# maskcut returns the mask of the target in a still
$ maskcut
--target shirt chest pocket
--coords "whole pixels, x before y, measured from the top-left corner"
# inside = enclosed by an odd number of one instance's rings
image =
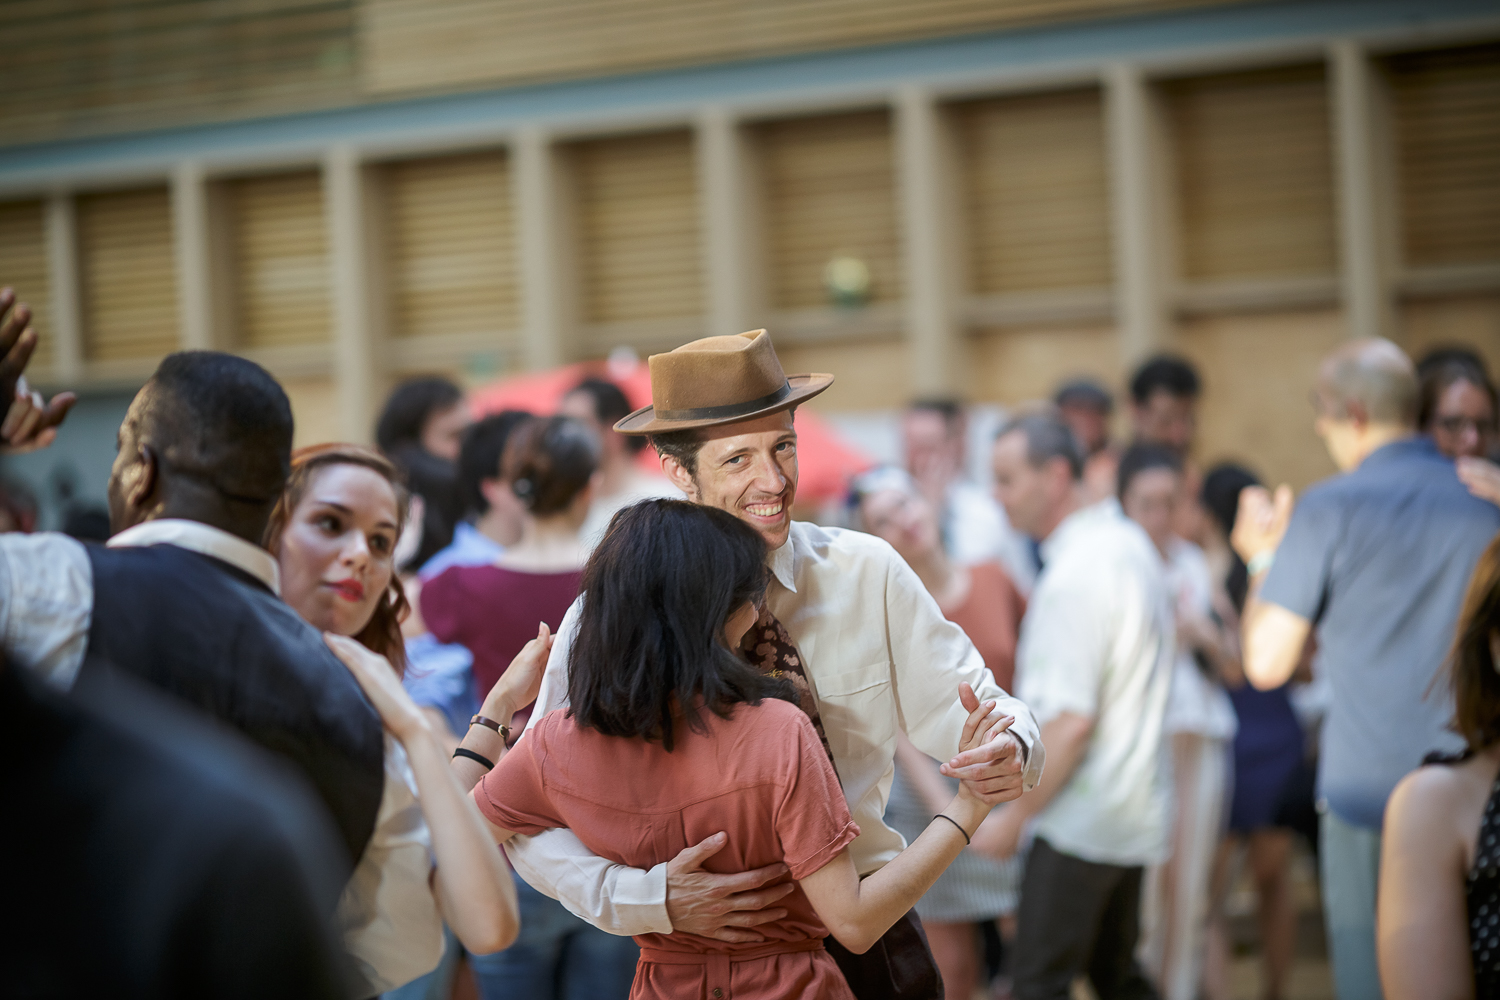
[[[896,728],[896,711],[888,663],[880,662],[858,670],[818,676],[816,680],[819,713],[833,754],[839,762],[857,762],[876,751],[891,755]]]

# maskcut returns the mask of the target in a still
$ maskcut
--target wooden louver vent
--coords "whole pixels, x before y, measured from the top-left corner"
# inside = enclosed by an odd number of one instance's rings
[[[78,197],[76,207],[85,359],[92,362],[153,361],[179,348],[179,323],[170,197],[165,187]]]

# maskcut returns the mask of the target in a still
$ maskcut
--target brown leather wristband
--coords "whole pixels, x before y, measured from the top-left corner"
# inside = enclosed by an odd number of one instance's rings
[[[508,742],[510,738],[510,728],[480,714],[477,714],[471,717],[470,726],[479,725],[492,729]]]

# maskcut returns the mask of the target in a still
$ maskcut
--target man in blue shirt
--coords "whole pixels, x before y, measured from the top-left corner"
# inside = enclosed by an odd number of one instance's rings
[[[1343,1000],[1380,998],[1374,927],[1382,816],[1394,784],[1430,751],[1457,751],[1463,742],[1446,729],[1453,712],[1451,693],[1439,675],[1453,640],[1457,615],[1477,558],[1500,528],[1500,508],[1472,496],[1458,480],[1453,463],[1414,431],[1417,385],[1411,361],[1388,340],[1350,341],[1323,362],[1314,394],[1317,430],[1342,474],[1308,489],[1293,510],[1291,491],[1283,485],[1274,498],[1258,488],[1244,491],[1233,544],[1250,567],[1252,585],[1242,621],[1246,677],[1259,689],[1278,687],[1290,677],[1311,631],[1316,627],[1319,651],[1316,667],[1331,685],[1332,696],[1322,735],[1318,782],[1323,898],[1337,995]]]

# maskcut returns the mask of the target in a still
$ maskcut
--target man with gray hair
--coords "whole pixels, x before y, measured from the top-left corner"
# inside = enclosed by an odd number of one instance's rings
[[[1273,497],[1260,487],[1242,491],[1233,542],[1252,576],[1243,619],[1244,670],[1251,684],[1265,690],[1288,681],[1314,628],[1318,631],[1318,670],[1330,683],[1332,696],[1322,731],[1318,781],[1323,899],[1336,988],[1340,1000],[1380,998],[1374,926],[1383,811],[1396,782],[1430,751],[1459,751],[1464,742],[1446,729],[1454,708],[1447,684],[1434,681],[1452,643],[1457,615],[1478,557],[1500,528],[1500,509],[1471,495],[1458,479],[1453,463],[1414,430],[1418,388],[1411,360],[1388,340],[1349,341],[1323,361],[1315,390],[1316,430],[1342,474],[1308,489],[1294,507],[1291,489],[1282,485]]]
[[[999,857],[1014,855],[1027,822],[1035,820],[1019,904],[1014,993],[1021,1000],[1065,1000],[1076,977],[1087,974],[1100,998],[1137,998],[1157,996],[1135,961],[1143,867],[1165,860],[1168,845],[1169,789],[1164,772],[1162,729],[1174,659],[1172,613],[1160,560],[1142,528],[1123,517],[1114,498],[1088,505],[1081,483],[1083,457],[1069,427],[1050,412],[1023,416],[1002,427],[992,448],[997,493],[1014,526],[1039,541],[1042,566],[1022,624],[1016,659],[1016,682],[1039,723],[1050,756],[1047,780],[1026,796],[995,811],[973,836],[973,847]]]

